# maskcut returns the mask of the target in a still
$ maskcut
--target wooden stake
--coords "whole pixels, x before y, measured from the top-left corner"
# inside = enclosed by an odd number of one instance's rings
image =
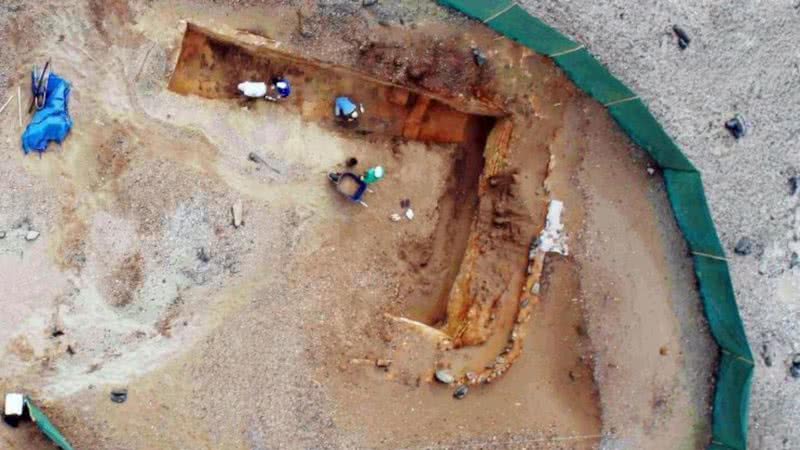
[[[18,86],[18,93],[17,97],[18,103],[18,119],[20,128],[22,127],[22,123],[21,102],[21,88],[22,87]]]

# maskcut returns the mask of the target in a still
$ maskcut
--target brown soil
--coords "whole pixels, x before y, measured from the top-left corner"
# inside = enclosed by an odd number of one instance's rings
[[[110,279],[107,281],[108,289],[108,296],[110,297],[112,306],[120,307],[129,305],[135,298],[138,289],[142,286],[143,280],[143,258],[141,253],[137,253],[126,256],[118,266],[112,271]]]

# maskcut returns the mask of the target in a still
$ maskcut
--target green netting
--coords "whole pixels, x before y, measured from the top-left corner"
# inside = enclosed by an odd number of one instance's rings
[[[630,89],[616,78],[585,49],[585,47],[575,51],[553,57],[557,64],[575,84],[582,87],[589,95],[605,105],[634,97],[635,95]]]
[[[712,442],[707,448],[707,450],[737,450],[736,448],[725,445],[718,443]]]
[[[733,449],[742,450],[747,450],[747,437],[749,394],[754,368],[753,363],[723,350],[719,363],[714,401],[712,425],[712,443]]]
[[[707,204],[700,175],[680,149],[666,133],[641,100],[635,99],[635,94],[611,74],[581,46],[527,13],[515,3],[486,0],[438,0],[440,4],[452,7],[467,15],[483,21],[494,30],[540,53],[551,57],[576,85],[604,105],[620,127],[635,143],[648,152],[663,170],[668,194],[678,224],[694,257],[694,266],[705,311],[713,337],[722,349],[714,395],[711,450],[745,450],[747,446],[747,423],[750,388],[754,368],[752,356],[736,303],[727,264]]]
[[[549,56],[572,50],[580,45],[564,36],[537,19],[531,16],[520,7],[516,5],[504,13],[486,22],[493,29],[542,54]]]
[[[455,0],[439,0],[440,4],[454,8],[469,16],[482,21],[486,21],[491,28],[508,37],[542,54],[549,56],[574,49],[579,45],[534,17],[530,16],[525,10],[511,1]]]
[[[476,19],[483,21],[502,12],[514,4],[513,0],[485,1],[477,2],[473,0],[447,0],[439,2],[442,4],[458,10]]]
[[[641,100],[636,99],[630,101],[609,106],[608,111],[625,133],[638,145],[650,154],[660,167],[674,170],[695,171],[694,167],[679,148],[666,133]]]
[[[700,174],[696,172],[688,172],[666,169],[663,173],[670,202],[672,206],[677,222],[683,233],[691,250],[696,253],[700,253],[713,256],[724,257],[724,251],[716,233],[713,220],[707,205]]]
[[[753,358],[739,314],[735,299],[726,261],[702,256],[695,256],[694,261],[696,275],[699,281],[699,288],[711,331],[720,347],[724,350],[751,361]]]
[[[37,407],[33,403],[30,398],[26,396],[25,398],[25,402],[31,417],[38,427],[49,439],[63,450],[74,450],[73,448],[43,412]]]

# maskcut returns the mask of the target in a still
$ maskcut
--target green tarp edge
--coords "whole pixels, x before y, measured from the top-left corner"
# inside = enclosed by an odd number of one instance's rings
[[[439,4],[455,9],[482,22],[499,33],[551,58],[579,88],[608,108],[610,114],[625,133],[654,159],[664,171],[667,193],[678,224],[692,253],[700,293],[711,332],[721,351],[714,396],[712,419],[712,441],[707,448],[711,450],[745,450],[747,446],[748,416],[750,391],[754,368],[752,354],[739,313],[723,248],[719,240],[706,200],[700,175],[680,149],[666,133],[643,102],[580,45],[526,12],[513,1],[467,0],[437,0]]]
[[[46,436],[63,450],[74,450],[73,448],[56,427],[40,409],[34,405],[32,401],[29,397],[25,396],[24,400],[32,419],[45,436]]]

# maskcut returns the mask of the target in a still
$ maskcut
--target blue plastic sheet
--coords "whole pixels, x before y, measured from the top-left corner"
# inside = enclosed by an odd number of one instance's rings
[[[22,136],[22,144],[25,155],[32,151],[44,152],[51,141],[62,143],[72,128],[72,122],[68,112],[68,103],[70,91],[70,83],[51,72],[48,77],[47,94],[44,107],[40,110],[36,111]]]

